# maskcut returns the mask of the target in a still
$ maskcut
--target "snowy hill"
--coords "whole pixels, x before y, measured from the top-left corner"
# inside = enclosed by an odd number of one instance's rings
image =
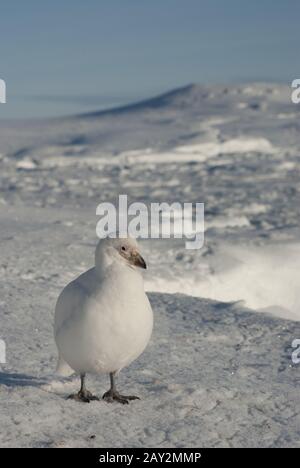
[[[206,132],[202,120],[208,121],[213,118],[213,125],[234,136],[242,130],[245,134],[254,136],[266,131],[279,143],[278,135],[275,129],[281,128],[281,145],[286,137],[294,137],[295,126],[299,127],[299,121],[295,120],[299,114],[299,108],[291,103],[291,90],[287,86],[271,84],[252,84],[248,85],[213,86],[189,85],[150,99],[119,108],[79,115],[74,117],[58,118],[13,122],[2,120],[0,129],[1,149],[17,155],[24,154],[32,148],[47,145],[61,145],[61,152],[66,145],[71,147],[96,145],[103,151],[112,152],[146,148],[163,149],[172,148],[179,143],[203,141]],[[289,128],[292,120],[294,128]]]

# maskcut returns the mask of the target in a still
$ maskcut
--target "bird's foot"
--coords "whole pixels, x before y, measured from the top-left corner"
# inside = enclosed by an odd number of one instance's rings
[[[133,400],[137,400],[141,399],[137,396],[130,395],[128,396],[122,395],[118,392],[110,389],[106,392],[104,394],[102,398],[107,402],[109,403],[113,403],[114,401],[118,402],[122,404],[128,404],[130,400],[131,401]]]
[[[90,392],[86,390],[87,391],[79,391],[78,393],[69,395],[68,398],[74,400],[78,402],[90,403],[90,401],[99,401],[99,397],[95,396]]]

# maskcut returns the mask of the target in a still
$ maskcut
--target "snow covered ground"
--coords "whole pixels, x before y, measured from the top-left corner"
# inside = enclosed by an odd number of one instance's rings
[[[271,83],[226,87],[193,85],[142,103],[116,110],[60,119],[20,122],[0,121],[0,234],[1,256],[0,337],[7,343],[7,361],[0,374],[0,446],[252,446],[299,446],[300,432],[298,380],[300,367],[291,363],[291,342],[300,335],[300,281],[298,271],[300,256],[300,168],[299,107],[291,103],[289,88]],[[119,193],[127,194],[130,202],[205,202],[205,245],[200,251],[188,251],[181,240],[144,240],[142,245],[149,268],[144,279],[155,311],[156,326],[150,347],[141,358],[120,376],[121,385],[142,395],[142,401],[125,408],[97,403],[80,406],[63,398],[77,387],[76,380],[58,381],[54,376],[56,353],[52,335],[53,310],[58,293],[65,284],[93,264],[97,205],[104,201],[116,202]],[[90,378],[91,388],[100,395],[107,389],[107,378]]]

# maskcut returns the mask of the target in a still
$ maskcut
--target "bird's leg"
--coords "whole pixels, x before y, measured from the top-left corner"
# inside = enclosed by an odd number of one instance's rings
[[[85,374],[81,374],[80,376],[81,380],[81,386],[79,392],[75,394],[70,395],[68,398],[68,399],[72,399],[76,401],[88,403],[92,400],[98,400],[100,399],[96,396],[92,395],[92,393],[87,390],[85,384]]]
[[[103,395],[103,399],[108,402],[111,403],[115,401],[116,401],[122,404],[128,404],[130,400],[140,399],[139,397],[131,395],[128,396],[122,395],[116,390],[115,376],[115,372],[109,373],[110,377],[110,389]]]

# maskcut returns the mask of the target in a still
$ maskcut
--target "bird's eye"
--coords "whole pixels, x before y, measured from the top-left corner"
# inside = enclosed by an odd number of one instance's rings
[[[121,249],[122,251],[126,251],[126,247],[124,246],[122,246]]]

